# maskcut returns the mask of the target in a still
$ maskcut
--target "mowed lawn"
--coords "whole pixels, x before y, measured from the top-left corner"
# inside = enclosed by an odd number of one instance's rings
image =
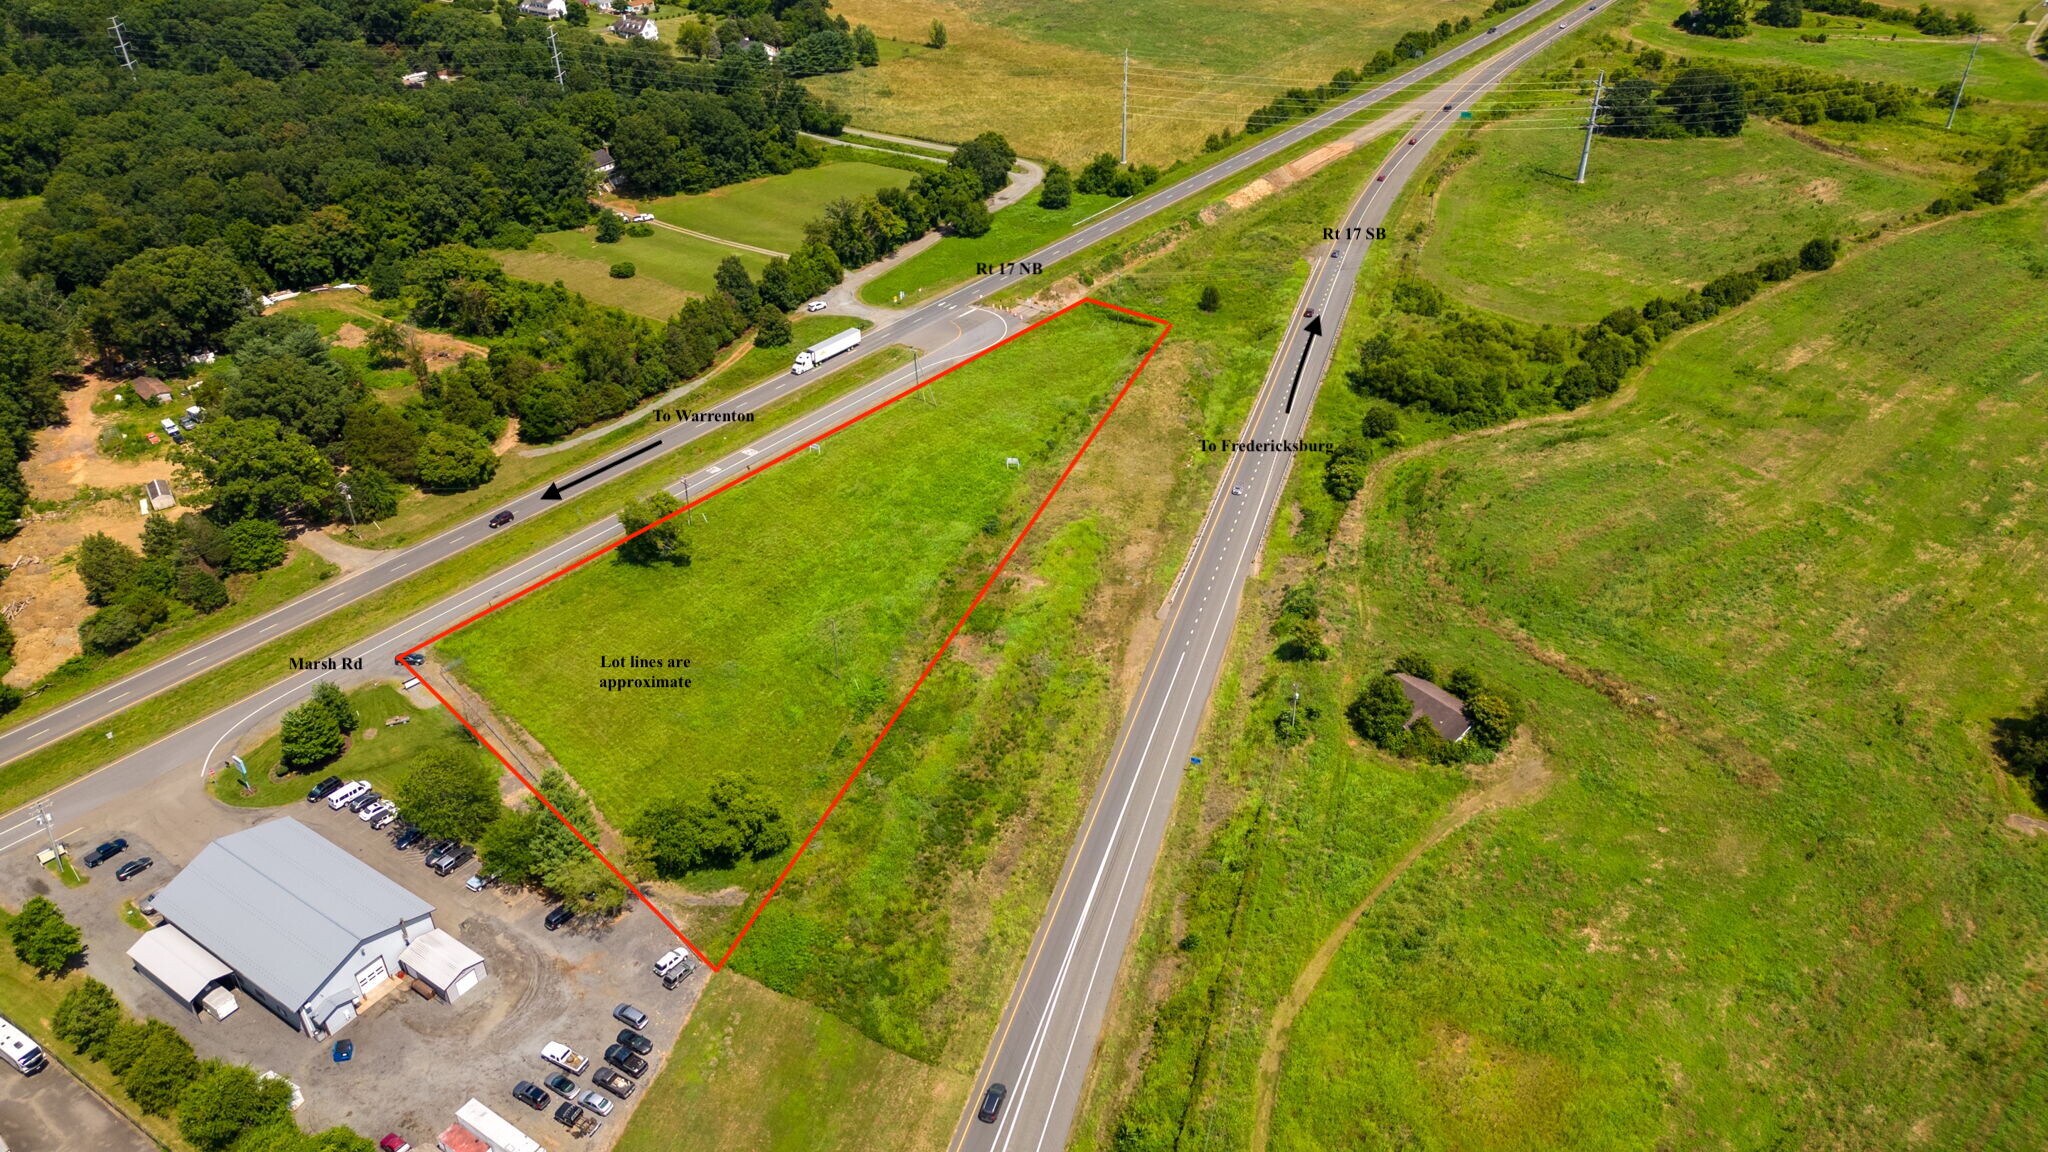
[[[758,274],[768,257],[730,248],[659,227],[646,237],[625,236],[611,245],[596,242],[594,226],[577,229],[540,235],[527,250],[494,252],[508,274],[542,283],[560,282],[593,301],[656,319],[667,319],[692,295],[705,295],[715,290],[713,275],[720,260],[736,255],[752,274]],[[610,267],[622,261],[635,264],[635,277],[624,279],[610,277]]]
[[[907,306],[980,274],[977,265],[1019,260],[1075,228],[1080,222],[1119,202],[1114,196],[1076,194],[1066,209],[1050,210],[1038,207],[1035,194],[992,215],[990,231],[979,237],[948,236],[861,287],[860,298],[869,304]]]
[[[1782,128],[1753,118],[1739,137],[1683,140],[1599,139],[1587,185],[1574,183],[1580,141],[1569,133],[1523,130],[1512,120],[1474,135],[1478,153],[1457,167],[1439,194],[1437,219],[1423,250],[1420,269],[1438,284],[1471,304],[1538,322],[1588,323],[1617,307],[1638,307],[1651,296],[1674,294],[1771,256],[1793,253],[1813,236],[1850,237],[1922,207],[1944,189],[1934,182],[1837,156],[1794,139]]]
[[[1382,1146],[1549,1149],[1844,1147],[2033,1149],[2048,1141],[2039,959],[2048,928],[2048,855],[2004,819],[2039,809],[1988,755],[1989,726],[2048,685],[2048,512],[2039,478],[2048,429],[2048,214],[2035,204],[1947,221],[1794,283],[1666,348],[1631,401],[1610,411],[1453,445],[1408,462],[1379,489],[1355,563],[1336,576],[1364,620],[1342,653],[1360,673],[1411,647],[1507,682],[1527,699],[1530,730],[1559,776],[1547,798],[1476,826],[1428,855],[1360,922],[1296,1024],[1281,1065],[1271,1149]],[[1232,940],[1234,951],[1300,958],[1332,924],[1271,920],[1256,906],[1243,914],[1265,937]],[[1329,873],[1321,856],[1346,844],[1309,835],[1275,847],[1293,872],[1260,883],[1287,892]],[[1242,1147],[1247,1098],[1228,1094],[1211,1114],[1189,1117],[1195,1147]],[[1219,1082],[1244,1086],[1262,1028],[1255,1022]],[[1303,828],[1306,814],[1278,812],[1278,827]]]
[[[705,504],[689,530],[695,560],[686,568],[640,567],[607,557],[441,642],[458,675],[531,733],[582,783],[611,821],[627,823],[654,799],[701,796],[719,773],[732,772],[759,784],[780,803],[793,827],[807,827],[887,717],[929,651],[905,651],[906,637],[943,631],[1075,447],[1085,427],[1131,370],[1155,331],[1090,309],[1069,315],[909,398]],[[636,656],[668,664],[687,659],[690,688],[601,691],[601,660]],[[693,880],[696,886],[757,885],[782,862],[775,860]]]
[[[825,205],[839,198],[869,195],[886,187],[907,188],[913,173],[904,169],[835,158],[835,162],[727,186],[696,195],[681,195],[645,202],[642,207],[664,222],[717,237],[787,253],[802,245],[805,225],[822,215]],[[847,151],[823,144],[832,153]]]
[[[269,807],[304,801],[308,788],[331,773],[348,780],[365,779],[389,797],[421,756],[448,748],[466,755],[480,755],[474,742],[448,713],[437,706],[418,708],[393,684],[381,682],[348,693],[361,722],[342,755],[328,764],[297,772],[282,769],[280,736],[272,734],[255,749],[242,753],[253,790],[246,794],[235,771],[224,770],[215,778],[214,793],[227,804],[243,807]]]

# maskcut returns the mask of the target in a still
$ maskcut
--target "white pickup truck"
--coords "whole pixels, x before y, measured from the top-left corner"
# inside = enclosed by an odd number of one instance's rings
[[[544,1045],[540,1053],[543,1059],[562,1068],[573,1075],[582,1073],[589,1065],[589,1059],[577,1053],[566,1045],[558,1042],[551,1042]]]

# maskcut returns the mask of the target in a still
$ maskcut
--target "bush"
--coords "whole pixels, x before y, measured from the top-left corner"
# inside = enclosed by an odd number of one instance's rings
[[[1467,712],[1473,726],[1473,735],[1483,746],[1497,750],[1504,747],[1512,737],[1516,723],[1514,711],[1504,699],[1491,693],[1481,692],[1466,699]]]
[[[1399,423],[1399,411],[1394,405],[1384,402],[1378,402],[1368,406],[1361,420],[1361,433],[1367,440],[1390,442],[1397,432]]]
[[[139,1026],[125,1025],[117,1030],[113,1047],[119,1050],[123,1066],[117,1075],[123,1089],[147,1115],[164,1116],[170,1113],[187,1087],[201,1075],[202,1068],[189,1043],[169,1025],[161,1021],[151,1020]],[[108,1063],[111,1068],[115,1062],[115,1051],[110,1051]]]
[[[1393,662],[1393,670],[1427,681],[1435,682],[1435,671],[1433,663],[1424,655],[1410,651],[1398,655]]]
[[[609,266],[608,273],[611,278],[618,279],[631,279],[638,273],[635,265],[632,261],[621,261]]]
[[[625,221],[615,212],[608,209],[601,209],[596,228],[595,239],[597,243],[606,244],[617,243],[625,234]]]
[[[2016,717],[1997,720],[1993,722],[1993,749],[2012,774],[2031,785],[2037,795],[2048,795],[2048,690],[2044,690],[2033,702],[2030,708]]]
[[[1360,737],[1384,749],[1393,749],[1404,736],[1404,727],[1413,713],[1413,709],[1398,683],[1388,674],[1373,678],[1346,711],[1347,720]]]
[[[1198,307],[1202,312],[1213,313],[1220,309],[1221,301],[1220,291],[1214,284],[1203,286],[1198,302]]]
[[[759,859],[778,853],[788,846],[792,837],[779,809],[772,801],[739,776],[725,775],[713,783],[705,800],[658,803],[644,810],[632,829],[656,874],[670,879],[703,869],[729,867],[747,859]]]
[[[618,555],[622,561],[642,565],[664,563],[687,567],[691,562],[691,547],[685,532],[685,522],[681,516],[663,520],[682,507],[674,496],[664,492],[658,492],[645,499],[628,503],[618,516],[622,530],[629,535],[640,533],[619,546]]]
[[[254,517],[235,522],[226,531],[228,556],[225,568],[231,572],[259,572],[276,567],[284,562],[287,552],[282,528],[273,521]]]
[[[1800,249],[1798,260],[1800,267],[1812,271],[1824,271],[1830,269],[1835,263],[1839,253],[1839,242],[1831,238],[1820,237],[1810,240]]]
[[[19,913],[8,922],[7,928],[16,958],[44,978],[63,973],[83,952],[83,938],[76,927],[69,924],[55,904],[45,897],[37,896],[26,901]]]
[[[1051,210],[1059,210],[1070,206],[1073,189],[1072,175],[1062,164],[1052,163],[1047,168],[1037,202],[1039,207]]]
[[[226,605],[230,598],[224,583],[203,565],[195,562],[181,565],[176,571],[174,598],[201,613],[211,613]]]
[[[59,1003],[52,1017],[52,1030],[58,1038],[69,1044],[82,1055],[95,1059],[101,1058],[116,1029],[126,1021],[123,1009],[108,987],[95,979],[88,977],[68,992]]]

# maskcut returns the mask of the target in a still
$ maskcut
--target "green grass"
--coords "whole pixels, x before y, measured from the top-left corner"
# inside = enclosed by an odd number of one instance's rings
[[[989,232],[978,238],[948,236],[861,287],[860,298],[869,304],[907,307],[978,275],[977,265],[1019,260],[1075,228],[1079,223],[1119,201],[1108,195],[1075,195],[1068,208],[1054,211],[1038,207],[1035,194],[994,214]]]
[[[1771,256],[1790,254],[1814,236],[1850,237],[1916,211],[1944,190],[1942,185],[1837,156],[1795,139],[1780,127],[1754,119],[1740,137],[1679,140],[1603,139],[1597,142],[1587,185],[1573,183],[1579,148],[1571,134],[1523,130],[1512,120],[1471,136],[1476,154],[1460,161],[1444,185],[1419,268],[1432,280],[1472,305],[1540,322],[1589,323],[1612,309],[1683,291]]]
[[[132,901],[124,901],[120,910],[120,914],[122,921],[137,932],[148,932],[153,926],[147,917],[140,911]]]
[[[10,200],[0,201],[0,274],[16,271],[20,250],[19,227],[26,216],[40,207],[41,199],[38,195]]]
[[[886,187],[907,188],[913,174],[903,169],[841,158],[860,154],[826,145],[829,163],[723,187],[702,194],[674,196],[648,202],[642,206],[665,222],[717,237],[784,252],[794,251],[803,241],[805,225],[822,215],[825,204],[840,198],[872,194]]]
[[[71,888],[83,887],[89,880],[72,865],[68,853],[44,864],[45,869],[59,878],[64,887]]]
[[[779,995],[730,972],[713,978],[659,1076],[653,1081],[616,1147],[622,1152],[665,1152],[675,1146],[676,1133],[688,1130],[706,1147],[754,1149],[763,1152],[821,1152],[926,1146],[944,1141],[950,1116],[930,1106],[934,1090],[965,1094],[964,1076],[948,1076],[874,1043],[851,1027],[803,1002]]]
[[[905,688],[927,651],[905,642],[951,612],[1067,456],[1087,422],[1129,370],[1154,329],[1117,322],[1091,309],[941,380],[922,400],[904,401],[711,502],[690,530],[696,559],[685,569],[638,567],[609,557],[440,642],[452,670],[538,739],[615,822],[625,823],[653,800],[701,796],[717,772],[736,766],[771,793],[799,826],[813,820]],[[694,684],[686,690],[599,691],[600,658],[636,656],[663,662],[690,659]],[[758,887],[782,863],[777,859],[704,881],[715,888],[730,880]],[[1022,471],[1005,467],[1006,456],[1024,460]]]
[[[1271,1148],[2035,1148],[2048,1133],[2048,1087],[2037,1074],[2048,1038],[2030,1002],[2031,956],[2048,923],[2048,861],[2002,817],[2038,809],[1986,754],[1988,720],[2015,712],[2048,678],[2048,592],[2032,542],[2048,525],[2031,462],[2047,435],[2044,212],[2038,204],[1955,220],[1869,249],[1673,341],[1621,406],[1420,452],[1370,494],[1361,537],[1320,569],[1337,658],[1234,697],[1219,737],[1228,747],[1182,797],[1180,860],[1149,917],[1152,956],[1167,932],[1200,931],[1195,951],[1151,969],[1167,990],[1144,1004],[1146,1068],[1116,1116],[1131,1126],[1117,1147],[1244,1148],[1266,1014],[1313,948],[1463,782],[1441,769],[1389,762],[1352,744],[1338,714],[1360,679],[1406,648],[1476,668],[1526,699],[1531,733],[1559,778],[1538,804],[1481,820],[1424,857],[1354,929],[1296,1024],[1280,1070]],[[1305,751],[1274,750],[1269,719],[1297,675],[1324,712]],[[1267,553],[1277,573],[1316,572],[1323,553],[1290,553],[1285,517]],[[1233,683],[1253,684],[1277,670],[1254,643]]]
[[[251,788],[246,793],[236,772],[229,768],[216,774],[213,791],[220,800],[237,807],[272,807],[303,802],[312,783],[334,773],[348,780],[367,779],[378,792],[390,797],[419,756],[440,748],[474,750],[474,742],[448,712],[437,707],[417,708],[392,684],[376,684],[348,693],[362,721],[340,758],[306,770],[290,770],[280,763],[280,736],[273,734],[244,756]],[[393,718],[408,718],[394,726],[386,722]]]
[[[574,230],[542,234],[524,251],[499,250],[492,253],[510,275],[542,283],[557,282],[595,302],[659,320],[666,320],[690,297],[714,291],[713,275],[720,260],[736,255],[752,274],[758,274],[768,258],[657,227],[646,237],[627,236],[612,244],[596,243],[594,225]],[[608,275],[612,264],[631,261],[635,265],[636,276],[621,280]]]

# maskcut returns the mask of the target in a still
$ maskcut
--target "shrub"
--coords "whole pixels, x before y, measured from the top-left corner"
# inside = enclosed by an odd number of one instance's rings
[[[635,264],[630,261],[621,261],[609,266],[608,273],[611,278],[618,279],[629,279],[635,277],[637,270]]]
[[[96,1059],[102,1056],[115,1031],[126,1020],[122,1008],[108,987],[95,979],[89,977],[67,992],[52,1015],[52,1029],[56,1036],[70,1045],[82,1055]]]
[[[270,520],[253,517],[236,522],[226,530],[228,558],[225,568],[232,572],[257,572],[276,567],[285,561],[287,551],[282,529],[278,524]]]
[[[1993,749],[2012,774],[2029,783],[2038,794],[2048,795],[2048,690],[2044,690],[2026,711],[2015,717],[1993,721]]]
[[[1467,712],[1473,726],[1473,736],[1484,746],[1496,750],[1504,747],[1512,737],[1516,722],[1514,711],[1502,697],[1489,693],[1482,692],[1468,698],[1466,702]]]
[[[620,527],[629,535],[640,533],[619,546],[618,555],[622,561],[641,565],[661,563],[685,566],[691,564],[691,547],[687,537],[683,517],[664,519],[682,507],[677,498],[665,492],[657,492],[645,499],[628,503],[619,514]]]
[[[65,919],[57,906],[46,897],[38,896],[30,898],[6,927],[17,959],[34,970],[39,977],[49,977],[64,972],[83,951],[83,940],[78,930]]]
[[[1830,269],[1836,261],[1840,247],[1839,242],[1831,238],[1818,237],[1809,241],[1800,249],[1798,260],[1800,267],[1812,271],[1824,271]]]
[[[1220,309],[1221,301],[1220,291],[1214,284],[1203,286],[1197,305],[1202,312],[1213,313]]]
[[[1435,671],[1433,663],[1424,655],[1411,651],[1398,655],[1393,662],[1393,670],[1431,682],[1435,682]]]
[[[615,212],[608,209],[601,209],[596,228],[595,239],[597,243],[606,244],[617,243],[625,234],[625,221]]]
[[[1346,710],[1347,719],[1359,736],[1384,749],[1394,748],[1400,741],[1413,709],[1398,683],[1391,676],[1383,675],[1374,678]]]
[[[1062,164],[1052,163],[1047,167],[1037,202],[1039,207],[1051,210],[1059,210],[1070,206],[1073,189],[1073,179],[1071,173]]]
[[[778,806],[737,775],[725,775],[713,783],[705,800],[658,803],[645,810],[632,829],[647,857],[659,875],[672,878],[703,869],[729,867],[746,859],[760,859],[780,852],[791,843],[791,835]]]

